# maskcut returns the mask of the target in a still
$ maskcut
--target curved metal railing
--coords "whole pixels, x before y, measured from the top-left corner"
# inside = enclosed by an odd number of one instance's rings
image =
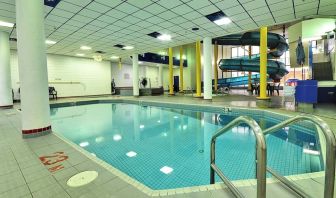
[[[210,157],[210,183],[213,184],[215,183],[215,172],[236,197],[244,197],[239,191],[232,183],[215,164],[215,154],[216,152],[215,147],[217,138],[227,132],[234,127],[240,124],[240,123],[244,123],[248,125],[253,131],[256,138],[256,166],[257,188],[257,198],[266,198],[266,145],[263,132],[257,122],[251,118],[246,116],[240,116],[232,121],[224,127],[220,129],[213,135],[211,140]]]
[[[326,122],[319,118],[315,116],[300,115],[295,117],[291,118],[269,128],[264,131],[264,135],[270,134],[282,128],[299,121],[309,121],[311,122],[320,128],[325,138],[326,142],[326,160],[325,179],[324,194],[324,198],[333,198],[334,193],[335,173],[335,164],[336,140],[334,134]],[[311,197],[303,192],[298,186],[291,182],[286,178],[282,176],[273,170],[267,167],[267,171],[269,172],[278,179],[284,184],[292,190],[298,194],[303,197]]]

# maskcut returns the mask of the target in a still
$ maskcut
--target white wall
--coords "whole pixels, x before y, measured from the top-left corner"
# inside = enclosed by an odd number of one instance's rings
[[[110,87],[111,78],[110,73],[110,62],[107,61],[97,62],[92,59],[72,57],[68,56],[57,55],[47,54],[48,68],[48,72],[49,86],[54,86],[58,93],[59,97],[81,96],[90,95],[111,94]],[[17,91],[20,86],[18,68],[17,51],[11,51],[11,64],[12,86],[14,90],[15,94],[15,98],[19,98]]]

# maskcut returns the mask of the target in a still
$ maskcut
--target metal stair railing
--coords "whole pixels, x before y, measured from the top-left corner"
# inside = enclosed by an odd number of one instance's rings
[[[210,183],[213,184],[215,183],[215,172],[219,176],[224,183],[237,198],[245,197],[241,193],[216,165],[215,162],[215,156],[216,152],[215,147],[217,138],[227,132],[234,127],[240,124],[240,123],[244,123],[248,125],[253,131],[256,138],[256,166],[257,188],[257,198],[265,198],[266,196],[266,145],[263,132],[257,122],[251,118],[246,116],[240,116],[232,121],[224,127],[220,129],[213,135],[211,140],[210,157]]]
[[[264,135],[270,134],[278,130],[296,122],[301,121],[309,121],[311,122],[320,128],[326,140],[326,160],[325,179],[324,194],[324,198],[333,198],[334,194],[335,172],[335,163],[336,141],[335,136],[333,132],[327,124],[321,119],[315,116],[301,115],[294,117],[284,121],[265,130],[264,131]],[[267,166],[267,171],[269,172],[281,182],[302,197],[312,197],[303,192],[299,187],[289,180],[275,171],[268,167]]]

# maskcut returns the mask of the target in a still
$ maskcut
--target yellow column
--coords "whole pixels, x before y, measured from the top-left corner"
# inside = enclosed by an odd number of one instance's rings
[[[251,91],[252,90],[252,86],[251,81],[252,81],[251,78],[251,73],[249,70],[248,75],[248,91]],[[249,59],[251,60],[252,51],[252,47],[250,46],[249,45],[248,51],[249,55]]]
[[[218,86],[218,62],[217,64],[218,60],[218,47],[217,40],[214,46],[214,90],[216,93]]]
[[[201,49],[200,47],[201,43],[202,42],[198,41],[196,43],[196,97],[201,97]]]
[[[168,49],[169,63],[169,95],[174,95],[173,82],[173,50],[171,47]]]
[[[260,99],[269,99],[266,94],[267,80],[267,27],[261,27],[260,30],[260,93],[259,97],[256,98]]]
[[[183,56],[183,48],[181,45],[180,50],[180,92],[182,92],[182,94],[184,90],[184,86],[183,71],[183,61],[184,63]]]
[[[118,67],[119,65],[119,69],[120,71],[122,67],[121,58],[119,58]]]

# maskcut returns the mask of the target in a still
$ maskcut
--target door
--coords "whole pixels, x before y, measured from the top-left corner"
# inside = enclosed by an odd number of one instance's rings
[[[174,88],[174,92],[179,92],[179,76],[174,76],[174,85],[173,83]]]

